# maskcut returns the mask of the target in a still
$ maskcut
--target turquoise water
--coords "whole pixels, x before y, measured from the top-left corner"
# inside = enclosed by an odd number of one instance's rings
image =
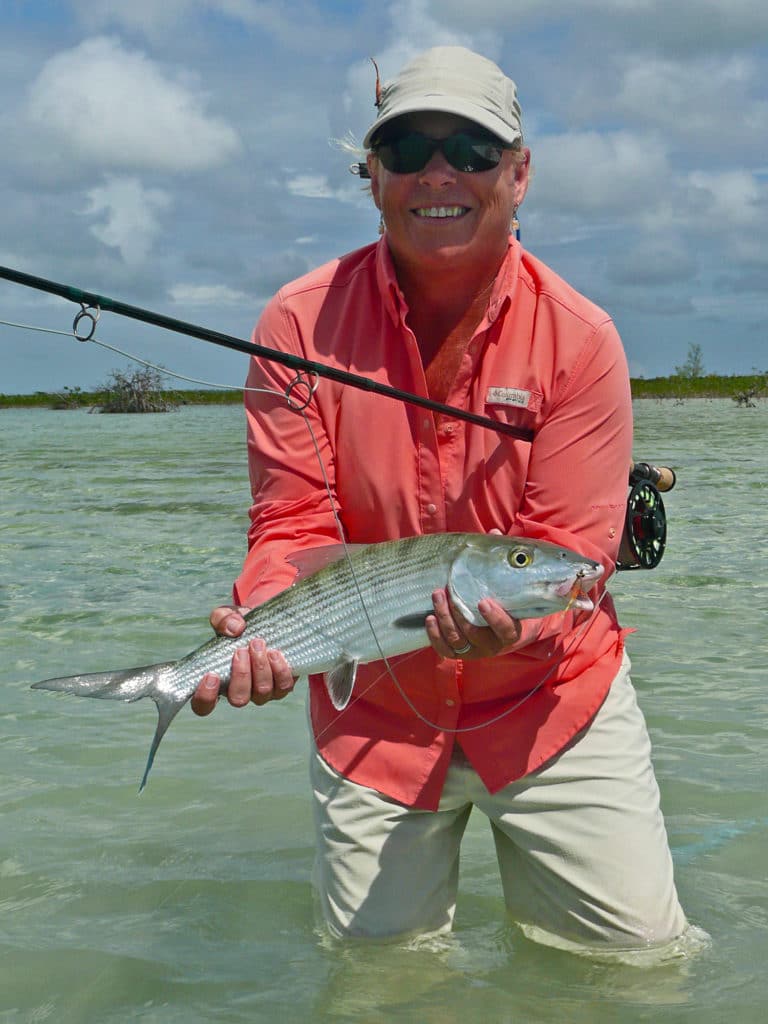
[[[182,713],[161,748],[149,788],[136,796],[155,717],[151,704],[120,705],[29,691],[28,682],[47,676],[154,662],[185,652],[206,637],[208,609],[225,598],[244,551],[248,497],[241,413],[236,407],[186,408],[165,416],[118,417],[30,410],[0,413],[0,1024],[51,1021],[74,1024],[305,1021],[576,1024],[644,1021],[763,1022],[768,1001],[768,838],[766,656],[766,447],[768,406],[742,411],[728,401],[636,404],[636,457],[674,465],[680,482],[666,500],[670,521],[669,551],[655,572],[622,574],[612,584],[623,623],[639,630],[629,641],[635,683],[650,726],[681,896],[691,921],[711,935],[710,943],[675,962],[649,967],[602,963],[533,945],[505,920],[490,834],[482,817],[473,816],[466,837],[455,935],[421,947],[331,946],[315,933],[309,882],[313,855],[305,769],[306,747],[303,697],[239,713],[223,706],[206,722]]]

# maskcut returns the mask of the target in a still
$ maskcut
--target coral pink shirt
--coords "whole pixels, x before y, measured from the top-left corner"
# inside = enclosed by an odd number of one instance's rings
[[[536,431],[532,443],[323,379],[306,410],[348,541],[360,544],[441,531],[499,532],[559,542],[599,561],[612,573],[622,532],[632,440],[632,415],[628,373],[621,342],[610,318],[512,240],[493,287],[487,313],[469,343],[446,402]],[[335,769],[406,804],[436,809],[456,738],[491,793],[536,768],[556,754],[596,713],[620,664],[624,638],[608,594],[592,618],[572,612],[524,622],[522,639],[512,653],[478,661],[442,660],[430,649],[393,659],[397,685],[380,662],[360,667],[350,706],[335,712],[319,678],[310,680],[311,723],[320,753]],[[385,238],[328,264],[282,288],[265,308],[253,340],[427,397],[424,371]],[[248,555],[233,592],[237,603],[253,607],[292,583],[295,571],[285,558],[303,548],[339,542],[314,444],[302,417],[277,397],[246,393],[252,500]],[[284,391],[295,372],[275,363],[253,359],[247,385]]]

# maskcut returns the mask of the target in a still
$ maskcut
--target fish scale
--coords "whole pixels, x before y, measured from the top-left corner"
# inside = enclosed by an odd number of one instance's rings
[[[62,691],[78,695],[132,701],[151,696],[158,708],[158,722],[141,785],[143,789],[162,737],[180,708],[189,700],[203,675],[214,672],[227,687],[233,654],[253,639],[262,638],[270,648],[282,651],[295,677],[323,672],[330,697],[338,711],[343,709],[351,697],[357,666],[429,646],[423,618],[432,610],[431,594],[437,589],[447,587],[455,604],[470,621],[483,625],[476,606],[485,597],[493,597],[516,618],[540,617],[567,608],[590,611],[593,605],[585,593],[603,572],[601,565],[572,551],[546,542],[492,535],[449,533],[414,537],[367,545],[335,545],[297,555],[298,582],[247,614],[245,631],[237,638],[216,636],[179,660],[140,668],[56,678],[33,684],[34,688]]]
[[[429,612],[432,590],[445,585],[452,560],[465,543],[462,535],[443,534],[416,538],[423,543],[417,545],[394,542],[350,549],[349,559],[327,567],[248,614],[246,630],[223,656],[222,675],[228,676],[227,656],[250,639],[261,637],[271,647],[281,650],[296,676],[325,671],[349,659],[365,662],[381,657],[376,637],[390,628],[394,617]],[[404,580],[394,569],[408,559],[408,573]],[[400,642],[410,644],[413,638],[405,634]],[[322,610],[323,618],[318,620],[318,609]],[[409,557],[415,550],[417,557]]]

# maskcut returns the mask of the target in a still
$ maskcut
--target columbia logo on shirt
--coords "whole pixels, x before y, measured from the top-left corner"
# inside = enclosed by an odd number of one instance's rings
[[[493,386],[488,388],[486,399],[486,404],[495,405],[502,405],[513,406],[527,409],[531,405],[532,393],[528,390],[510,387]]]

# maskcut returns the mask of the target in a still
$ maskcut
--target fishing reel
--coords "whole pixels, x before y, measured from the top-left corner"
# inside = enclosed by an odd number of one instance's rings
[[[632,465],[629,476],[630,493],[628,499],[623,534],[617,562],[617,570],[653,569],[659,565],[665,551],[667,530],[666,512],[660,492],[672,490],[677,480],[674,471],[666,467],[657,468],[647,463],[640,462]]]

